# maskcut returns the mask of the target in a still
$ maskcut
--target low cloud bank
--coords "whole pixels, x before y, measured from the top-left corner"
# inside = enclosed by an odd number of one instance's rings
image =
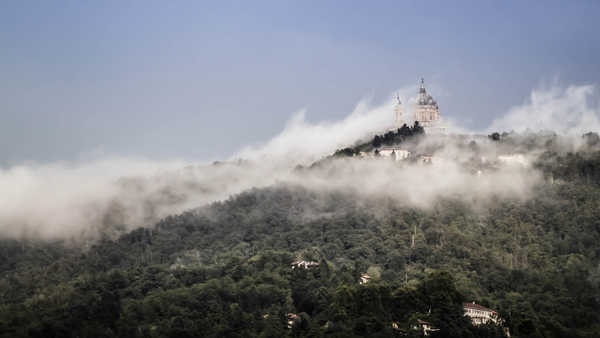
[[[545,130],[552,131],[562,134],[579,136],[586,132],[600,130],[600,113],[597,86],[593,85],[570,86],[564,87],[555,84],[533,90],[525,104],[511,108],[506,114],[492,122],[487,131],[513,131],[522,132],[529,129],[534,131]]]
[[[302,112],[294,115],[282,132],[261,146],[242,149],[226,163],[197,165],[180,161],[153,161],[121,158],[101,159],[75,164],[23,165],[0,170],[0,237],[10,238],[67,239],[94,239],[101,233],[117,234],[142,226],[151,226],[162,217],[223,199],[253,187],[264,187],[280,182],[298,184],[313,189],[352,189],[365,196],[388,196],[402,203],[425,208],[437,197],[451,197],[484,200],[492,195],[519,198],[530,197],[533,186],[541,181],[540,174],[525,166],[500,165],[491,171],[477,172],[469,163],[494,160],[508,151],[485,137],[429,137],[415,148],[416,152],[426,153],[435,148],[435,159],[432,165],[424,165],[420,162],[402,163],[379,159],[339,159],[310,170],[294,170],[298,164],[307,165],[339,148],[353,145],[357,139],[367,139],[375,132],[385,131],[393,122],[392,101],[374,107],[362,100],[350,115],[339,122],[307,123]],[[533,130],[546,129],[577,136],[583,132],[600,130],[595,86],[571,86],[566,88],[554,87],[544,90],[534,90],[528,102],[512,109],[504,116],[494,121],[488,131]],[[524,151],[519,161],[533,161],[537,155],[536,149]],[[573,149],[577,146],[566,136],[561,141],[565,149]],[[401,97],[414,92],[414,88],[401,89]]]
[[[393,126],[393,109],[394,101],[391,99],[377,106],[373,106],[370,100],[366,99],[359,102],[352,113],[345,118],[339,121],[312,123],[306,121],[304,111],[296,112],[281,132],[263,145],[244,148],[232,157],[253,160],[282,161],[288,162],[303,163],[315,161],[327,155],[340,148],[355,144],[359,140],[364,140]],[[397,92],[404,102],[408,102],[408,97],[417,90],[415,86],[401,88]]]

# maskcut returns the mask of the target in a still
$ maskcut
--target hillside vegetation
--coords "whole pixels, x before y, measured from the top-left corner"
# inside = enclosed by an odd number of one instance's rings
[[[539,171],[544,180],[534,185],[528,198],[492,194],[482,202],[465,196],[444,195],[431,201],[427,207],[418,207],[390,195],[366,195],[357,189],[321,188],[283,182],[267,188],[252,189],[219,202],[164,219],[151,228],[141,228],[114,239],[104,238],[86,245],[25,239],[0,241],[0,337],[283,337],[422,336],[417,320],[425,320],[440,330],[430,336],[455,337],[504,337],[503,328],[492,325],[474,326],[463,315],[462,302],[473,301],[498,311],[512,337],[597,337],[600,329],[600,154],[592,134],[577,151],[561,151],[555,135],[497,135],[485,139],[496,147],[513,151],[534,150],[539,154],[529,170]],[[463,146],[470,152],[465,167],[470,171],[482,145],[468,139]],[[308,269],[290,267],[294,260],[318,261],[319,265]],[[360,286],[360,276],[367,273],[372,280]],[[298,314],[289,328],[287,313]]]

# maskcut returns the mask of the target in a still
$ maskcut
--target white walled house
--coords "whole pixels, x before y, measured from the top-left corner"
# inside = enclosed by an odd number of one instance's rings
[[[297,260],[291,263],[291,267],[292,269],[301,268],[308,269],[319,266],[319,263],[317,262],[311,261]]]
[[[433,155],[429,155],[425,154],[419,156],[420,162],[424,164],[432,164],[434,159]]]
[[[411,152],[407,150],[400,147],[394,146],[382,146],[384,147],[377,148],[377,150],[379,154],[379,156],[384,157],[394,157],[396,161],[401,161],[406,159],[410,157],[411,153]]]
[[[490,322],[495,324],[499,324],[499,319],[498,314],[496,311],[475,303],[476,302],[470,303],[463,303],[463,308],[466,316],[470,317],[472,321],[473,325],[481,325]]]
[[[494,310],[472,302],[473,303],[463,303],[463,309],[466,316],[470,317],[473,325],[482,325],[490,323],[500,326],[503,326],[504,322],[499,316],[498,313]],[[508,327],[502,327],[507,337],[511,337]]]

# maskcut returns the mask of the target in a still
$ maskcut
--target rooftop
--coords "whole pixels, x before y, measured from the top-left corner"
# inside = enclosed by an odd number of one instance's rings
[[[496,311],[475,303],[473,302],[471,303],[463,303],[463,307],[466,309],[473,309],[482,311],[486,311],[496,313]]]

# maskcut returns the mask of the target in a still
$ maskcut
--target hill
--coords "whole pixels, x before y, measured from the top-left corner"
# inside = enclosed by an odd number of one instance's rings
[[[62,241],[7,240],[0,241],[0,337],[32,336],[36,337],[169,336],[189,337],[376,336],[422,336],[418,320],[427,321],[440,330],[431,336],[472,337],[503,337],[503,328],[492,325],[474,326],[463,315],[462,302],[473,301],[496,310],[513,337],[594,337],[600,329],[600,152],[592,140],[573,151],[563,151],[564,143],[555,135],[505,135],[460,140],[455,147],[466,151],[451,154],[470,177],[475,166],[495,180],[504,167],[476,160],[493,149],[537,155],[531,165],[508,173],[536,171],[542,179],[532,181],[526,196],[490,189],[480,192],[483,182],[453,193],[428,195],[425,206],[408,198],[425,194],[412,184],[399,194],[365,192],[362,185],[281,183],[266,188],[252,189],[219,202],[163,219],[152,228],[140,228],[115,239],[104,238],[85,246]],[[299,173],[315,181],[314,175],[324,175],[325,180],[364,158],[331,159]],[[414,147],[432,147],[442,156],[446,147],[424,141]],[[296,259],[319,263],[312,268],[291,267]],[[434,175],[438,169],[420,166],[421,173]],[[352,181],[362,176],[363,167],[356,166]],[[398,170],[408,170],[417,164],[399,164]],[[364,273],[372,278],[365,284],[358,283]],[[397,169],[387,166],[385,172]]]

